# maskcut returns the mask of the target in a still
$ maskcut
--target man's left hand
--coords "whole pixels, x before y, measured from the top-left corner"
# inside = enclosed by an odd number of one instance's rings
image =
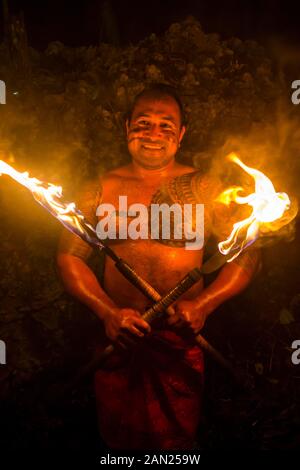
[[[207,314],[202,306],[192,300],[180,300],[174,305],[175,309],[175,314],[169,316],[168,321],[169,324],[174,326],[186,328],[187,327],[195,332],[193,333],[198,333],[203,327],[207,318]]]

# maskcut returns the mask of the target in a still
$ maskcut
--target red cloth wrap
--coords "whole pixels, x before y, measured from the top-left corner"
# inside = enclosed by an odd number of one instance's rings
[[[108,446],[113,449],[192,449],[195,443],[195,437],[200,418],[202,399],[204,363],[202,351],[196,344],[180,337],[173,331],[164,329],[148,335],[132,353],[122,353],[127,358],[123,359],[120,352],[108,360],[105,369],[98,370],[95,376],[95,386],[100,433]]]

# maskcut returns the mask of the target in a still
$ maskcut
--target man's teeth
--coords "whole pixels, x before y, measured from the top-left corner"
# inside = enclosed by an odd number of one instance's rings
[[[157,144],[144,144],[142,145],[146,148],[153,149],[162,149],[162,146]]]

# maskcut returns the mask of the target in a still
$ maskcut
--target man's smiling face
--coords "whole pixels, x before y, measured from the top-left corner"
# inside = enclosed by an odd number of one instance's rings
[[[174,159],[176,153],[180,142],[186,129],[181,124],[181,116],[179,107],[176,101],[172,97],[166,96],[161,98],[141,97],[135,105],[130,121],[126,123],[127,130],[128,148],[133,160],[141,166],[147,169],[158,169],[165,166]]]

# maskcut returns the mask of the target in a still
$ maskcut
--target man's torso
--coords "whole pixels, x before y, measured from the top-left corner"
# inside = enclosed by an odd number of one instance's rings
[[[167,292],[179,282],[184,276],[188,272],[196,266],[201,267],[203,250],[188,250],[184,247],[168,246],[150,238],[133,240],[129,238],[122,240],[108,240],[108,244],[112,247],[116,254],[125,260],[144,278],[156,289],[162,294]],[[168,174],[167,178],[158,178],[151,181],[132,176],[129,165],[107,173],[102,180],[102,194],[101,203],[110,203],[117,209],[119,205],[119,195],[127,196],[127,202],[128,208],[131,204],[139,203],[149,207],[153,196],[164,182],[181,175],[194,172],[194,168],[177,164],[172,173]],[[136,308],[142,311],[150,303],[115,267],[113,261],[107,256],[104,273],[103,286],[106,292],[118,306]],[[203,286],[201,280],[183,296],[186,298],[193,298],[200,292]]]

